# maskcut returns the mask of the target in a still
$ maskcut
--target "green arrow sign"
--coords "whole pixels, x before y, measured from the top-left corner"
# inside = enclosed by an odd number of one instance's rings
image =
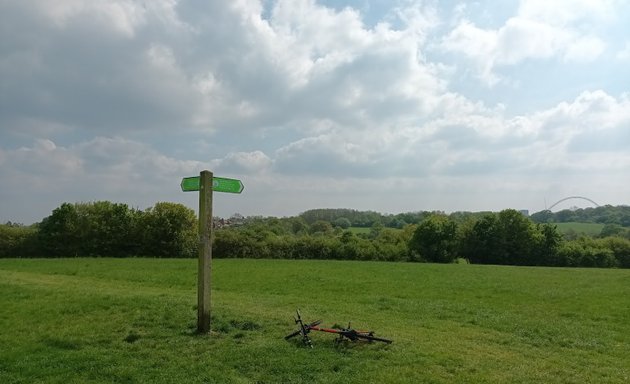
[[[244,186],[240,180],[234,179],[213,177],[212,181],[213,187],[213,191],[221,192],[234,193],[240,194],[243,190]]]
[[[240,180],[227,178],[213,177],[212,180],[212,190],[216,192],[220,192],[235,193],[239,194],[244,190],[244,186]],[[199,191],[200,187],[200,176],[191,177],[183,178],[181,184],[180,184],[182,191],[186,192],[191,191]]]

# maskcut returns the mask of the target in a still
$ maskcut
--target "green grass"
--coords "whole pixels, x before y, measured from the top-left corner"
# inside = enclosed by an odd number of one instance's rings
[[[347,230],[357,235],[360,234],[370,234],[374,228],[370,227],[349,227]],[[383,227],[383,229],[398,231],[400,229],[395,228]]]
[[[196,336],[196,260],[114,259],[0,260],[0,383],[453,383],[627,383],[630,379],[630,270],[564,269],[396,263],[268,260],[214,260],[213,265],[213,334]],[[291,317],[298,307],[306,320],[323,319],[325,327],[352,321],[353,327],[375,329],[378,335],[394,339],[394,344],[348,344],[335,346],[330,334],[312,334],[314,350],[282,339],[295,328]]]
[[[368,234],[370,233],[372,229],[369,227],[349,227],[348,230],[355,234]]]
[[[605,224],[595,223],[587,223],[571,222],[566,223],[552,223],[557,226],[559,232],[564,234],[570,231],[572,231],[578,234],[585,234],[591,236],[596,236],[600,234]]]

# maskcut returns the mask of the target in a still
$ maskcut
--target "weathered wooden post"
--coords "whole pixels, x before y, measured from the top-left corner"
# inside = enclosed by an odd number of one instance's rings
[[[183,192],[195,191],[199,191],[199,244],[198,267],[198,310],[197,333],[208,333],[210,330],[210,324],[211,316],[210,312],[211,304],[211,268],[213,233],[212,214],[213,191],[239,194],[243,191],[244,187],[241,181],[236,179],[220,178],[214,178],[212,172],[205,170],[199,176],[183,178],[180,185]]]
[[[197,333],[206,333],[210,331],[210,327],[211,281],[211,270],[213,229],[212,221],[213,217],[212,212],[212,208],[213,190],[212,185],[213,173],[204,169],[200,174],[199,203],[199,244],[198,267],[198,310]]]

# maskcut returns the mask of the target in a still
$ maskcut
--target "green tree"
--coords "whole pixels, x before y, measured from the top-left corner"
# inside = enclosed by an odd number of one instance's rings
[[[498,213],[498,234],[500,237],[500,252],[505,264],[514,265],[535,265],[534,261],[532,257],[532,252],[536,246],[535,230],[532,221],[519,212],[513,209],[506,209]]]
[[[370,239],[375,239],[379,237],[381,233],[385,228],[383,224],[379,221],[375,221],[372,225],[371,224],[370,231],[367,237]]]
[[[472,222],[472,225],[467,225],[462,233],[460,248],[460,254],[472,263],[487,264],[503,264],[504,262],[500,246],[501,241],[498,226],[498,220],[496,214],[487,214],[476,221]]]
[[[141,215],[140,211],[132,210],[125,204],[112,203],[108,201],[100,201],[91,203],[77,203],[73,204],[65,203],[55,209],[49,217],[45,218],[39,226],[39,241],[44,254],[52,256],[114,256],[123,257],[137,254],[140,248],[138,221]]]
[[[406,259],[409,253],[408,246],[409,239],[404,231],[397,229],[385,228],[380,231],[379,234],[372,242],[377,251],[376,260],[397,261],[402,261]]]
[[[617,261],[619,267],[626,268],[630,268],[630,240],[624,238],[616,237],[608,237],[600,240],[604,248],[612,250],[614,256]]]
[[[194,211],[180,204],[165,202],[159,202],[145,212],[141,221],[141,226],[143,229],[143,250],[147,256],[164,257],[193,257],[197,254],[198,240],[197,230],[198,223]]]
[[[582,237],[576,240],[563,243],[559,250],[559,259],[563,265],[577,267],[597,267],[602,268],[615,267],[619,265],[614,253],[611,249],[607,247],[605,242],[587,237]]]
[[[345,217],[340,217],[334,221],[334,225],[337,227],[344,229],[348,229],[351,225],[351,223],[349,219]]]
[[[549,210],[544,210],[539,212],[535,213],[530,216],[530,219],[536,223],[550,223],[554,221],[554,213]]]
[[[79,231],[80,226],[78,213],[74,204],[64,203],[59,207],[54,209],[50,216],[43,219],[39,226],[39,241],[45,254],[55,257],[65,256],[66,257],[79,256],[81,246],[80,242]]]
[[[140,247],[136,238],[137,234],[136,222],[139,214],[136,210],[130,210],[126,204],[114,203],[107,201],[98,201],[96,202],[75,204],[79,223],[78,234],[81,244],[81,254],[87,256],[113,256],[118,257],[134,255]]]
[[[310,225],[310,233],[313,234],[324,234],[331,233],[333,229],[333,228],[329,221],[319,220]]]
[[[558,251],[563,241],[562,235],[557,230],[557,226],[550,224],[536,224],[535,249],[532,250],[531,261],[531,265],[538,265],[555,266],[559,265]]]
[[[622,234],[625,230],[621,225],[617,224],[606,224],[602,229],[600,233],[600,237],[604,237],[615,236]]]
[[[495,214],[487,214],[477,221],[471,226],[467,225],[466,231],[462,233],[461,246],[461,254],[470,261],[474,263],[514,265],[536,265],[546,252],[544,244],[552,245],[559,240],[551,228],[545,229],[546,233],[539,233],[529,219],[516,210],[508,209]]]
[[[299,217],[293,217],[286,220],[288,220],[291,227],[291,229],[292,233],[296,235],[301,234],[306,234],[308,231],[308,225],[305,220],[301,217],[297,216]]]
[[[442,215],[432,215],[420,223],[415,231],[413,236],[409,243],[409,248],[411,252],[417,252],[421,259],[432,262],[449,263],[455,260],[456,256],[455,252],[457,243],[456,238],[457,228],[457,224],[446,216]]]

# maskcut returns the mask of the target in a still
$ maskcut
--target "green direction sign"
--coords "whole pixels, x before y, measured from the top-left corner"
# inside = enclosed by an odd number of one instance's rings
[[[212,180],[212,190],[216,192],[220,192],[235,193],[239,194],[244,190],[244,186],[240,180],[227,178],[213,177]],[[200,176],[191,177],[183,178],[181,184],[180,184],[182,191],[186,192],[191,191],[199,191],[200,187]]]

